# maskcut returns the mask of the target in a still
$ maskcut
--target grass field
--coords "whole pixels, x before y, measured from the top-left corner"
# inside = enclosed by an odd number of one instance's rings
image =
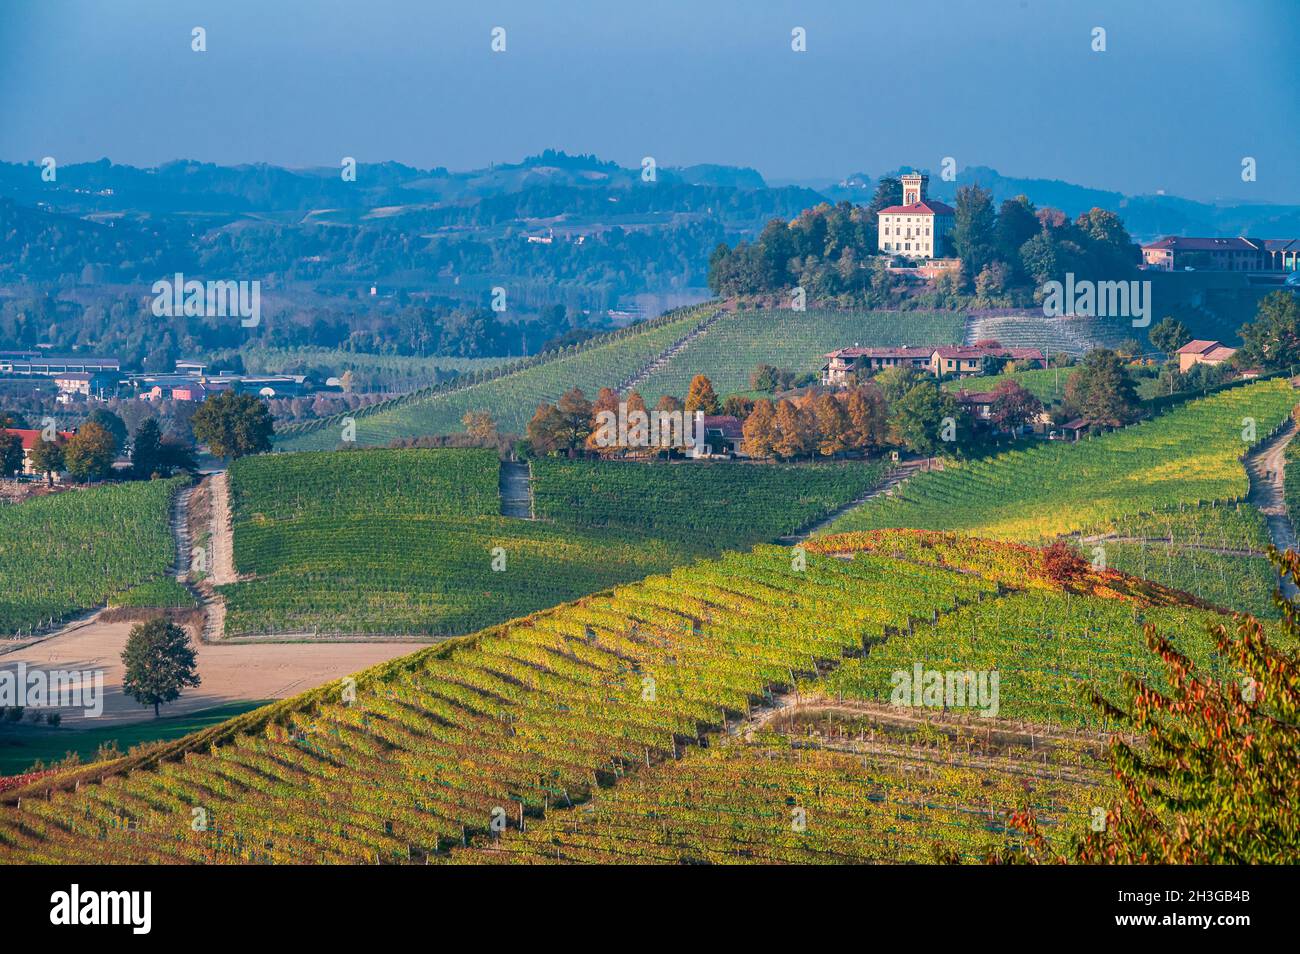
[[[747,546],[794,531],[857,496],[878,481],[883,470],[877,465],[688,465],[538,461],[535,476],[538,522],[500,517],[497,458],[493,451],[450,450],[380,450],[279,455],[240,460],[231,469],[236,568],[253,579],[225,586],[228,635],[313,631],[350,634],[383,633],[438,635],[462,633],[640,577],[730,546]]]
[[[0,776],[22,773],[39,761],[50,767],[73,753],[83,762],[93,761],[102,745],[114,745],[124,755],[131,747],[160,741],[177,739],[223,722],[262,705],[258,702],[245,702],[210,708],[182,716],[167,717],[128,725],[91,729],[52,728],[44,726],[10,726],[0,723]]]
[[[794,372],[819,371],[828,351],[856,344],[886,346],[948,344],[962,340],[963,316],[954,312],[839,310],[811,309],[801,312],[786,310],[745,311],[725,314],[664,366],[652,373],[637,389],[651,407],[663,393],[685,397],[692,376],[701,373],[709,377],[719,395],[749,390],[749,375],[761,362]]]
[[[169,528],[169,511],[172,495],[185,484],[185,477],[164,481],[128,482],[67,491],[14,504],[0,505],[0,636],[51,626],[80,612],[103,605],[111,595],[162,577],[174,560],[175,548]]]
[[[945,390],[953,392],[964,390],[975,392],[991,392],[1006,380],[1014,381],[1035,395],[1046,405],[1059,401],[1064,397],[1066,384],[1073,368],[1053,368],[1049,369],[1035,369],[1005,374],[948,379],[941,384]]]
[[[539,403],[556,401],[569,387],[580,387],[592,398],[602,386],[617,387],[712,313],[713,307],[707,305],[678,312],[644,330],[638,330],[544,360],[493,379],[459,389],[427,395],[416,392],[393,404],[378,405],[354,413],[357,445],[385,445],[398,438],[463,432],[462,417],[469,411],[488,411],[502,433],[522,433]],[[342,439],[341,422],[332,419],[320,427],[285,431],[277,440],[278,450],[321,450],[334,448]]]
[[[914,664],[1002,668],[1002,715],[1032,715],[1065,725],[1078,717],[1064,689],[1084,673],[1107,681],[1122,671],[1148,672],[1154,661],[1141,655],[1140,619],[1156,619],[1199,659],[1204,641],[1193,629],[1205,612],[1181,606],[1173,593],[1111,573],[1087,573],[1068,598],[1050,583],[1039,551],[950,535],[878,534],[850,561],[812,553],[798,570],[786,548],[765,546],[684,567],[394,660],[357,675],[354,697],[332,684],[103,767],[82,767],[36,783],[53,794],[0,809],[0,861],[61,862],[92,855],[98,863],[407,862],[495,860],[479,851],[513,852],[513,860],[703,860],[931,860],[941,852],[976,858],[985,849],[1017,845],[1005,822],[1008,809],[1032,803],[1063,833],[1083,817],[1078,800],[1087,788],[1055,781],[1039,754],[1001,775],[997,765],[959,766],[928,731],[905,754],[875,746],[855,755],[789,750],[788,740],[811,738],[812,724],[785,737],[762,734],[751,748],[723,745],[724,729],[796,682],[804,698],[873,693],[882,667]],[[203,805],[212,824],[202,832],[190,825],[194,805]],[[698,738],[710,749],[691,753],[687,742]]]
[[[956,529],[999,539],[1039,541],[1061,534],[1110,525],[1118,520],[1173,505],[1242,499],[1249,486],[1240,458],[1249,449],[1244,422],[1253,420],[1256,440],[1262,440],[1282,424],[1298,397],[1287,381],[1270,380],[1193,400],[1149,421],[1079,443],[1054,442],[977,461],[953,464],[943,471],[917,475],[895,492],[843,515],[828,532],[904,527],[928,529]]]

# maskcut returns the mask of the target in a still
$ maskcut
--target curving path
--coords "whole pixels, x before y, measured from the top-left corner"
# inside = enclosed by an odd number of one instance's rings
[[[1248,501],[1264,514],[1272,543],[1280,550],[1297,549],[1296,533],[1286,507],[1284,485],[1286,448],[1295,436],[1297,428],[1294,419],[1289,418],[1284,426],[1274,435],[1252,448],[1245,456],[1245,464],[1250,486]],[[1295,599],[1300,592],[1292,580],[1282,579],[1283,594],[1290,599]]]

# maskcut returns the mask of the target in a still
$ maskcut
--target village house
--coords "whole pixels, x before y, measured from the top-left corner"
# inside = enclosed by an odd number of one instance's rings
[[[969,392],[961,389],[955,396],[957,403],[961,406],[977,421],[988,422],[991,417],[991,409],[995,396],[993,392]]]
[[[102,400],[114,395],[120,376],[115,372],[62,372],[52,376],[59,393],[57,401],[65,404],[78,399],[88,400],[94,398]]]
[[[702,420],[702,428],[704,437],[703,446],[697,449],[694,456],[698,457],[731,456],[747,456],[743,450],[744,439],[742,422],[736,417],[729,415],[705,415]]]
[[[1143,260],[1146,268],[1169,271],[1181,271],[1185,269],[1260,272],[1300,272],[1300,239],[1266,240],[1246,237],[1216,238],[1169,236],[1142,246]]]
[[[933,350],[928,364],[932,373],[940,377],[950,374],[966,375],[982,373],[985,358],[992,358],[1025,363],[1035,367],[1045,367],[1046,358],[1039,349],[968,346],[942,346]]]
[[[21,442],[23,453],[23,462],[22,473],[28,475],[36,474],[31,461],[31,452],[41,437],[41,431],[34,429],[24,429],[4,428],[3,433],[9,435],[17,435]],[[75,432],[69,431],[59,431],[58,438],[65,441],[75,436]]]
[[[1189,342],[1174,353],[1178,356],[1180,372],[1185,373],[1197,364],[1205,364],[1215,366],[1220,365],[1232,358],[1236,352],[1235,348],[1228,347],[1217,341],[1197,339]]]
[[[927,198],[928,176],[913,173],[901,177],[903,188],[903,204],[882,209],[878,214],[878,248],[882,252],[913,258],[933,258],[946,256],[949,252],[950,236],[955,219],[955,210],[942,202]]]

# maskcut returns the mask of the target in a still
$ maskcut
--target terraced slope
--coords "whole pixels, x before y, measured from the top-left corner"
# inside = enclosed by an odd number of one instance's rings
[[[973,318],[967,323],[965,335],[966,343],[987,339],[996,340],[1006,347],[1020,347],[1035,348],[1048,355],[1063,352],[1078,356],[1095,348],[1114,348],[1129,338],[1142,337],[1142,330],[1133,328],[1130,319],[1076,318],[1053,318],[1027,311],[1021,315],[982,317]]]
[[[331,685],[168,750],[184,758],[151,768],[145,759],[132,771],[0,811],[0,861],[71,861],[92,856],[104,862],[230,862],[421,861],[497,824],[512,827],[559,804],[576,803],[635,767],[677,757],[696,736],[744,714],[773,687],[853,650],[913,616],[929,615],[993,590],[984,580],[944,570],[881,562],[867,586],[846,587],[849,577],[816,583],[793,573],[787,550],[770,546],[750,555],[733,554],[431,648],[359,675],[354,702],[345,702],[344,687]],[[194,831],[194,808],[205,811],[208,830]]]
[[[749,374],[761,363],[799,372],[820,370],[826,352],[855,344],[886,346],[951,344],[962,340],[963,317],[953,312],[890,311],[810,309],[801,313],[789,310],[744,311],[722,315],[706,331],[638,385],[638,390],[651,406],[665,393],[684,398],[694,374],[707,374],[719,395],[749,390]]]
[[[282,450],[332,450],[343,438],[343,417],[351,416],[356,422],[355,442],[362,446],[385,445],[398,438],[463,432],[462,417],[469,411],[488,411],[502,433],[522,433],[539,403],[556,401],[569,387],[580,387],[592,398],[601,386],[614,387],[639,371],[713,312],[713,306],[706,305],[671,313],[653,324],[523,366],[513,366],[507,373],[479,383],[444,391],[416,392],[392,403],[377,405],[306,428],[288,428],[277,438],[276,447]]]
[[[1129,516],[1181,504],[1244,500],[1250,487],[1240,458],[1255,443],[1280,428],[1298,399],[1295,390],[1285,381],[1271,379],[1186,403],[1150,421],[1080,443],[1055,442],[974,462],[966,462],[912,478],[891,496],[874,500],[836,520],[829,532],[905,527],[928,529],[957,529],[996,539],[1034,541],[1109,524]],[[1255,441],[1246,440],[1252,422]]]
[[[774,735],[753,744],[695,750],[679,761],[668,763],[609,790],[581,809],[554,812],[544,820],[453,854],[453,861],[464,864],[813,864],[932,863],[953,858],[977,863],[995,849],[1018,844],[1004,823],[1008,812],[1033,807],[1046,830],[1083,831],[1096,786],[1026,774],[1013,765],[973,766],[950,762],[915,745],[873,746],[862,754],[819,750],[798,736],[799,750],[784,736]]]
[[[442,644],[175,742],[107,765],[72,768],[0,796],[0,862],[409,862],[439,861],[536,825],[583,826],[590,812],[598,828],[626,815],[633,828],[658,827],[665,836],[636,842],[677,845],[677,860],[733,860],[757,850],[769,859],[916,859],[920,848],[905,837],[917,832],[947,851],[970,852],[999,842],[1012,786],[947,768],[908,779],[902,765],[851,767],[836,758],[775,759],[751,775],[741,755],[687,754],[692,743],[712,741],[798,683],[805,693],[856,660],[925,638],[927,626],[1050,587],[1038,551],[939,535],[887,534],[864,539],[851,561],[810,553],[801,571],[787,549],[770,546],[693,565]],[[1112,574],[1087,574],[1073,585],[1077,594],[1116,601],[1121,613],[1179,606],[1176,594]],[[807,810],[813,835],[802,841],[778,839],[759,849],[781,801]],[[566,837],[535,842],[537,861],[559,852],[609,849],[610,844]],[[1064,786],[1027,785],[1050,810],[1074,813]],[[1012,654],[1047,659],[1055,649],[1026,631]],[[699,821],[714,821],[731,809],[735,821],[699,844]],[[869,814],[857,829],[849,821],[858,811]]]

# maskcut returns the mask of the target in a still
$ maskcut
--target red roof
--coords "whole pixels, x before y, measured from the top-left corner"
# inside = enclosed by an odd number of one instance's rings
[[[3,433],[10,434],[15,434],[19,436],[24,451],[30,451],[41,437],[41,431],[33,429],[16,429],[6,428]],[[62,431],[57,434],[62,439],[66,440],[75,436],[73,432]]]
[[[1257,240],[1251,240],[1243,237],[1225,238],[1217,238],[1169,236],[1155,242],[1143,245],[1142,249],[1166,249],[1176,251],[1209,251],[1232,250],[1253,251],[1258,249]]]
[[[1217,340],[1208,340],[1196,339],[1189,342],[1177,350],[1175,354],[1204,354],[1214,349],[1222,346]]]
[[[826,354],[825,357],[830,358],[840,357],[847,358],[869,357],[874,358],[923,358],[927,359],[933,354],[933,346],[911,347],[904,347],[846,347]]]
[[[969,360],[980,359],[986,356],[1027,360],[1045,361],[1043,354],[1038,349],[1026,348],[990,348],[960,345],[942,346],[934,349],[940,358]]]
[[[743,426],[740,420],[734,416],[728,415],[704,415],[703,420],[703,429],[706,433],[711,430],[720,432],[724,438],[739,440],[743,439]]]
[[[924,214],[951,216],[955,215],[955,209],[942,202],[930,198],[913,204],[892,206],[881,210],[878,214],[911,214],[926,215]]]
[[[974,392],[961,391],[956,395],[956,399],[959,403],[968,404],[992,404],[996,397],[995,392]]]

